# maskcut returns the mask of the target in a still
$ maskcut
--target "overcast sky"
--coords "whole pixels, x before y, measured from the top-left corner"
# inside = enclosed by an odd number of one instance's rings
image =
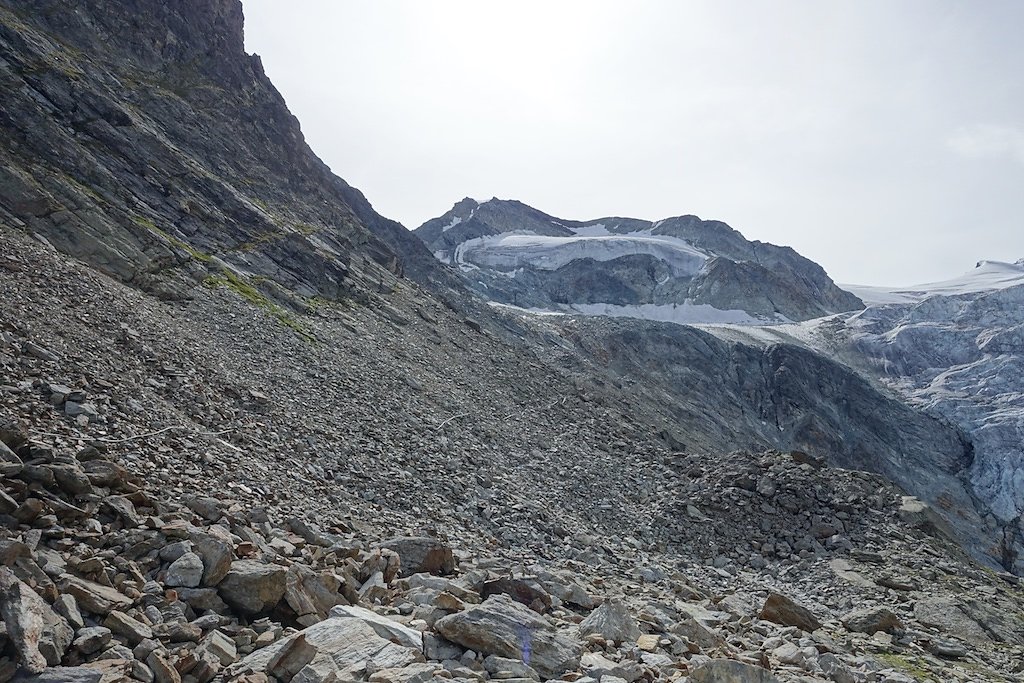
[[[653,219],[689,213],[725,221],[752,239],[787,245],[822,264],[838,282],[900,285],[944,279],[967,271],[980,259],[1024,259],[1024,1],[791,1],[417,0],[244,0],[247,49],[262,56],[265,69],[301,122],[308,142],[334,172],[361,189],[379,212],[413,228],[465,197],[517,199],[556,216],[580,220],[614,215]]]

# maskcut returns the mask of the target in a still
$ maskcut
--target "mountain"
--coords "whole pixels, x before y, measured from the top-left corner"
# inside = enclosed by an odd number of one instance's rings
[[[243,53],[241,4],[232,0],[0,1],[0,156],[0,681],[401,683],[565,680],[619,682],[1014,680],[1024,671],[1024,588],[987,548],[998,528],[975,516],[961,475],[972,467],[972,442],[958,426],[811,346],[814,326],[695,328],[643,320],[527,315],[519,308],[489,306],[465,287],[462,277],[318,161],[254,56]],[[720,228],[673,236],[703,254],[755,248],[759,259],[788,258]],[[798,284],[805,302],[832,296],[822,288]]]
[[[244,54],[241,4],[230,1],[181,0],[169,3],[126,0],[82,2],[72,10],[63,2],[37,0],[0,3],[0,75],[5,93],[0,124],[0,217],[38,233],[57,247],[123,280],[171,298],[187,295],[190,282],[207,278],[240,283],[298,310],[315,296],[335,300],[392,285],[403,271],[423,281],[439,273],[428,253],[398,224],[378,216],[360,192],[332,174],[304,142],[299,125],[264,72],[259,57]]]
[[[685,215],[652,222],[626,218],[606,218],[582,222],[554,218],[520,202],[492,199],[481,203],[467,197],[442,216],[428,221],[414,231],[442,262],[457,266],[478,293],[494,302],[530,308],[686,322],[731,322],[745,324],[805,320],[832,313],[864,308],[860,299],[836,286],[821,267],[788,248],[748,240],[724,223]]]

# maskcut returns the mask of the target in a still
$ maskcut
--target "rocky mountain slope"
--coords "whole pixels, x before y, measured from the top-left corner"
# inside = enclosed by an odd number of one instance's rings
[[[243,52],[241,4],[230,1],[184,0],[168,3],[141,0],[87,1],[70,8],[66,3],[40,0],[0,2],[0,80],[5,94],[0,115],[0,217],[43,235],[58,248],[122,279],[169,298],[187,296],[190,281],[213,277],[239,288],[254,288],[277,302],[299,310],[314,296],[334,300],[389,286],[404,269],[421,280],[439,272],[427,253],[401,226],[378,216],[360,193],[332,174],[304,143],[299,126],[264,73],[259,58]]]
[[[722,222],[683,216],[653,222],[624,218],[610,218],[581,222],[554,218],[516,201],[490,200],[482,203],[466,198],[441,217],[428,221],[414,231],[441,261],[457,266],[478,292],[491,301],[531,308],[685,322],[714,322],[755,323],[802,320],[864,307],[857,297],[837,287],[821,267],[791,249],[749,240]]]
[[[530,317],[481,305],[429,252],[318,162],[255,58],[242,52],[241,6],[236,1],[1,2],[0,69],[6,88],[0,116],[0,485],[0,681],[268,681],[401,683],[562,680],[595,683],[654,681],[1010,681],[1024,672],[1023,594],[1018,580],[965,555],[939,516],[882,476],[923,466],[929,449],[951,473],[966,457],[959,431],[898,403],[873,411],[883,396],[839,366],[785,348],[766,351],[673,326]],[[666,369],[659,355],[676,344],[679,363]],[[904,422],[919,438],[899,440]]]

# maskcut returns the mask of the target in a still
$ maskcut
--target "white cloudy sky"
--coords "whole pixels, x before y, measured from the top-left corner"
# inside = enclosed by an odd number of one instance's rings
[[[296,114],[313,149],[341,176],[364,191],[377,210],[411,228],[446,211],[461,197],[518,199],[556,216],[578,220],[614,215],[654,219],[687,213],[724,220],[752,239],[790,245],[823,265],[840,282],[899,285],[941,279],[969,270],[977,259],[1024,259],[1024,1],[870,0],[709,0],[493,0],[245,0],[247,50],[262,55],[265,68]]]

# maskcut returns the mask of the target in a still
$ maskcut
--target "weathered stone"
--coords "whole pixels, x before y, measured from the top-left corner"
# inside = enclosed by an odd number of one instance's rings
[[[92,485],[82,468],[77,463],[57,464],[51,465],[50,468],[53,472],[56,484],[65,492],[73,496],[83,494],[92,491]]]
[[[112,610],[107,616],[103,623],[108,628],[114,633],[123,637],[131,644],[136,645],[144,640],[154,638],[153,630],[146,624],[120,611]]]
[[[440,668],[438,664],[428,663],[416,663],[400,668],[387,668],[376,671],[369,676],[370,683],[427,683],[433,679],[436,671]]]
[[[727,659],[713,659],[697,667],[691,672],[689,680],[695,683],[779,683],[779,679],[763,668]]]
[[[228,612],[229,608],[215,588],[183,588],[178,591],[180,599],[191,606],[195,610],[205,610],[214,612],[218,614],[224,614]]]
[[[821,627],[820,623],[810,611],[787,597],[778,593],[771,593],[762,608],[759,615],[761,619],[788,626],[794,626],[809,632],[813,631]]]
[[[295,564],[287,569],[285,600],[300,619],[300,623],[305,623],[302,618],[311,618],[309,625],[325,618],[332,607],[345,601],[339,593],[342,583],[341,579],[331,572],[317,573],[305,565]]]
[[[165,578],[165,585],[172,587],[180,587],[195,588],[199,586],[202,581],[204,570],[204,565],[200,556],[192,552],[185,552],[168,567]]]
[[[421,572],[425,572],[437,575],[443,575],[453,573],[455,566],[454,556],[450,548],[437,539],[426,537],[401,537],[384,542],[381,547],[394,551],[399,555],[401,562],[400,575],[404,577]]]
[[[237,658],[237,650],[235,642],[219,630],[213,630],[203,640],[197,649],[198,656],[202,657],[207,655],[213,658],[222,665],[226,666],[234,662]]]
[[[234,558],[233,547],[229,541],[216,537],[211,533],[195,532],[189,535],[189,539],[192,543],[194,552],[201,557],[204,567],[201,586],[212,587],[218,585],[231,569]]]
[[[582,655],[580,662],[580,668],[590,676],[599,680],[606,676],[610,676],[622,679],[629,683],[639,680],[643,675],[643,668],[636,662],[629,660],[616,662],[597,652],[587,652]]]
[[[181,683],[181,676],[175,668],[165,657],[160,651],[154,651],[146,658],[146,663],[149,668],[153,672],[156,683]]]
[[[526,605],[535,611],[542,613],[551,608],[551,596],[541,589],[524,580],[505,577],[485,582],[480,590],[481,597],[485,598],[491,595],[502,593],[508,595],[522,604]]]
[[[386,639],[406,647],[423,651],[423,633],[369,610],[356,606],[347,606],[339,605],[330,610],[330,617],[335,618],[348,618],[360,620],[374,630],[377,634]]]
[[[83,667],[64,667],[59,666],[49,668],[37,675],[29,676],[20,675],[12,679],[12,683],[100,683],[103,679],[103,672],[93,668]]]
[[[112,640],[112,633],[110,629],[103,627],[88,627],[83,628],[78,631],[72,644],[78,650],[84,654],[89,655],[105,647]]]
[[[849,631],[871,634],[880,631],[891,633],[896,633],[904,630],[904,626],[898,617],[890,610],[880,607],[875,607],[853,611],[842,617],[841,621]]]
[[[285,595],[288,569],[280,565],[266,564],[252,560],[238,560],[232,563],[231,569],[217,587],[222,598],[231,606],[248,615],[253,615],[268,611],[278,604]]]
[[[622,602],[616,599],[607,600],[583,620],[579,626],[581,635],[597,634],[606,640],[610,640],[619,643],[633,643],[641,634],[637,621]]]
[[[495,595],[465,611],[444,617],[436,622],[435,630],[449,640],[477,652],[527,660],[541,675],[551,679],[578,665],[581,649],[580,644],[567,636],[557,633],[550,623],[529,609],[505,595]]]
[[[309,665],[318,671],[335,675],[341,680],[359,679],[366,673],[367,663],[387,652],[393,653],[381,659],[381,663],[393,666],[404,666],[395,662],[409,662],[409,652],[414,660],[423,656],[414,650],[394,644],[378,635],[372,628],[359,619],[331,617],[255,652],[244,659],[238,665],[240,669],[271,673],[271,666],[297,671]]]
[[[0,441],[0,476],[12,478],[18,475],[22,470],[24,465],[20,457],[16,454],[4,443]]]
[[[69,593],[74,597],[80,607],[91,613],[105,615],[113,609],[124,611],[132,606],[133,601],[113,588],[66,574],[62,579],[61,588],[64,592]]]
[[[17,578],[9,568],[0,566],[0,616],[6,625],[7,636],[13,644],[26,671],[37,674],[48,665],[58,666],[73,638],[73,632],[65,620],[54,612],[38,594]]]

